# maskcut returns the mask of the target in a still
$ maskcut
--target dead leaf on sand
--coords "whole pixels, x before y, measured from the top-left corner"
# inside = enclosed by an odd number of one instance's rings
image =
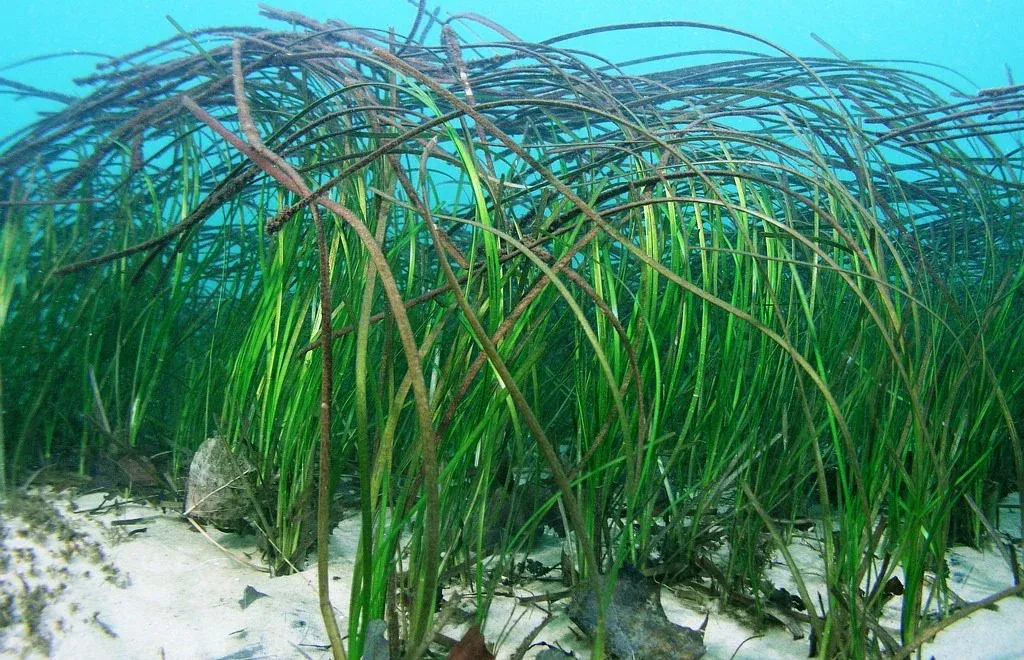
[[[484,638],[477,625],[473,625],[465,634],[462,639],[451,650],[448,656],[448,660],[494,660],[496,657],[487,650]]]

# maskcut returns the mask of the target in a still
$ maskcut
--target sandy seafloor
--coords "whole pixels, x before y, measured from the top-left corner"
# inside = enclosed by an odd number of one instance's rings
[[[113,504],[107,495],[96,493],[83,496],[38,490],[16,514],[5,504],[0,516],[2,551],[0,560],[0,653],[3,657],[207,659],[288,658],[329,658],[318,606],[315,565],[291,576],[273,578],[231,558],[227,552],[258,564],[259,555],[252,538],[209,530],[210,539],[200,534],[172,507],[162,508],[146,504]],[[696,629],[708,614],[705,642],[708,658],[805,658],[808,653],[808,639],[796,639],[781,625],[757,631],[711,601],[695,608],[693,598],[681,599],[664,587],[661,600],[670,620]],[[949,627],[923,648],[923,657],[939,660],[1024,658],[1024,598],[1001,599],[996,610],[983,609]],[[1000,553],[956,547],[948,552],[952,590],[966,601],[978,600],[1012,585],[1010,569]],[[483,633],[498,658],[510,658],[521,640],[545,620],[547,604],[521,604],[512,595],[496,597]],[[331,543],[331,595],[343,630],[359,523],[352,517],[335,528]],[[537,639],[570,651],[580,658],[589,657],[588,644],[577,636],[563,613],[543,628]],[[792,540],[792,553],[807,570],[810,590],[821,590],[813,581],[820,558],[813,534]],[[796,593],[786,567],[778,556],[769,576],[773,583]],[[899,598],[889,602],[883,623],[894,632],[898,628]],[[1021,535],[1007,509],[1002,530],[1018,540]],[[446,635],[458,639],[469,622],[447,628]],[[249,587],[263,596],[244,599]],[[544,647],[535,647],[525,657],[534,657]],[[521,589],[520,596],[538,593]],[[47,506],[59,514],[47,516]]]

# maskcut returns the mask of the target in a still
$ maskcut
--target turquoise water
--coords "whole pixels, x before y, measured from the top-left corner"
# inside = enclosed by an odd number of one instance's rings
[[[1024,81],[1024,52],[1019,47],[1019,26],[1024,23],[1024,4],[1019,0],[874,0],[869,2],[813,0],[705,0],[701,2],[650,0],[630,3],[619,0],[562,1],[510,0],[504,1],[452,0],[440,3],[442,16],[472,11],[500,23],[525,40],[537,40],[586,27],[621,22],[664,20],[688,20],[726,25],[759,34],[801,55],[828,55],[810,36],[812,31],[850,58],[914,59],[951,67],[969,78],[961,86],[965,91],[1007,84],[1007,65]],[[124,0],[60,0],[48,2],[3,0],[0,4],[0,76],[49,90],[74,91],[68,79],[90,73],[98,59],[92,56],[67,57],[9,69],[10,64],[33,56],[68,51],[118,54],[167,38],[176,32],[165,16],[172,15],[185,29],[223,25],[270,25],[258,12],[256,0],[147,0],[129,3]],[[395,27],[399,34],[409,28],[416,9],[405,0],[350,2],[335,0],[278,0],[270,5],[296,11],[318,19],[337,18],[361,27]],[[580,40],[576,46],[620,60],[645,54],[731,45],[708,34],[664,30],[626,33]],[[31,121],[41,107],[5,93],[0,118],[0,136]],[[439,6],[437,0],[430,0],[428,8]]]

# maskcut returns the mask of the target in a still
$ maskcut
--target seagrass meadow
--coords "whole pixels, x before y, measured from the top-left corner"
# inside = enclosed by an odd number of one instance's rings
[[[246,468],[237,475],[250,510],[238,523],[260,536],[273,572],[291,572],[318,549],[322,611],[336,657],[360,658],[374,621],[386,620],[392,657],[431,657],[442,586],[471,584],[480,621],[498,583],[516,579],[517,559],[546,528],[564,538],[563,579],[580,586],[629,566],[668,584],[699,583],[713,596],[760,617],[775,589],[763,576],[773,550],[792,566],[814,652],[824,657],[910,656],[953,610],[943,574],[949,544],[997,545],[1016,569],[1019,542],[994,532],[995,502],[1024,486],[1020,428],[1024,418],[1024,85],[965,90],[952,72],[916,63],[851,60],[822,44],[829,57],[801,57],[756,35],[687,22],[611,26],[530,43],[476,14],[442,20],[421,5],[415,24],[405,31],[360,28],[262,7],[278,28],[221,27],[188,32],[99,65],[73,98],[22,85],[5,91],[57,101],[61,107],[0,142],[0,487],[12,499],[27,484],[77,481],[182,500],[191,458],[207,438],[217,437]],[[577,46],[589,33],[621,31],[641,40],[646,29],[727,34],[735,47],[619,62]],[[351,594],[328,593],[326,538],[340,515],[361,517],[359,552]],[[809,520],[823,531],[826,594],[810,594],[786,549],[790,532]],[[877,622],[898,568],[904,590],[899,634],[889,634]],[[610,655],[599,627],[593,653]]]

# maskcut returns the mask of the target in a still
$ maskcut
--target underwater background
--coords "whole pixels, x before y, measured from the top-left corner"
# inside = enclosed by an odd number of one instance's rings
[[[757,34],[802,55],[825,54],[809,35],[812,31],[848,57],[913,60],[949,67],[981,89],[1006,84],[1006,67],[1024,77],[1024,54],[1019,46],[1024,7],[1018,0],[823,0],[736,0],[619,2],[615,0],[554,1],[510,0],[500,2],[466,0],[440,3],[443,13],[476,12],[504,26],[525,40],[532,41],[604,24],[661,20],[685,20],[729,26]],[[114,55],[172,36],[176,31],[164,17],[170,15],[186,29],[226,25],[270,26],[270,21],[258,15],[257,1],[149,0],[128,3],[112,0],[25,2],[4,1],[0,19],[0,67],[39,55],[79,50]],[[416,7],[402,0],[347,2],[324,0],[278,1],[265,4],[323,20],[336,18],[353,25],[402,30],[411,23]],[[640,40],[628,33],[590,38],[579,46],[612,57],[630,57],[641,54],[712,47],[717,44],[712,34],[689,33],[701,42],[675,43],[676,31],[646,31]],[[70,56],[1,72],[22,81],[50,80],[44,87],[58,91],[72,89],[71,78],[91,71],[95,58]],[[8,104],[0,118],[0,136],[32,120],[31,102]]]

